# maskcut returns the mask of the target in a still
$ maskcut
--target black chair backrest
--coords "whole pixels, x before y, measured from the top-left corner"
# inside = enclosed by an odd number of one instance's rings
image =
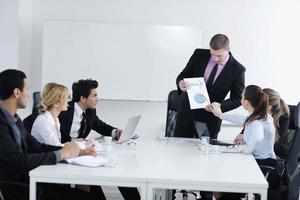
[[[177,90],[173,90],[169,92],[168,97],[168,110],[179,111],[181,109],[182,103],[184,99],[184,95],[182,94],[178,94],[178,91]]]
[[[31,134],[31,130],[34,122],[37,117],[39,114],[39,112],[34,112],[36,113],[33,113],[25,118],[23,121],[24,126],[27,131],[27,132]]]
[[[184,95],[181,94],[180,96],[177,91],[177,90],[173,90],[169,92],[168,97],[168,101],[166,123],[165,136],[168,137],[173,137],[175,129],[177,116],[177,112],[180,111],[183,99],[184,99]]]
[[[4,198],[0,189],[0,200],[4,200]]]
[[[288,105],[290,112],[290,118],[289,125],[289,129],[295,129],[295,127],[294,114],[297,107],[296,105]]]
[[[37,91],[33,93],[33,102],[32,113],[38,113],[38,106],[40,102],[41,98],[41,95],[39,91]]]
[[[298,166],[300,155],[300,104],[299,102],[297,106],[296,106],[292,116],[295,128],[295,133],[294,138],[292,142],[291,146],[289,150],[286,162],[286,169],[288,181]]]
[[[286,199],[291,200],[297,200],[299,199],[299,195],[300,179],[300,165],[298,165],[298,166],[290,178],[290,181],[288,187],[288,198]]]
[[[289,124],[288,131],[285,136],[284,136],[288,146],[287,149],[287,153],[285,154],[287,154],[289,149],[290,149],[294,139],[295,135],[296,127],[295,128],[294,115],[295,111],[297,107],[296,105],[288,105],[290,113],[289,120]],[[283,158],[285,158],[284,156]]]

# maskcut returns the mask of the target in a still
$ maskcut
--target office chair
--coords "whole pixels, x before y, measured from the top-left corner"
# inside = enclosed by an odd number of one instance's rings
[[[287,157],[285,161],[285,166],[284,171],[281,175],[281,180],[279,188],[272,190],[273,189],[268,190],[268,199],[277,200],[289,200],[295,198],[295,190],[299,196],[300,176],[300,171],[299,167],[300,161],[300,109],[300,103],[296,106],[289,106],[291,112],[289,129],[293,130],[288,135],[291,144],[288,153]]]
[[[180,94],[180,96],[177,91],[178,90],[173,90],[169,92],[168,96],[167,113],[166,122],[165,137],[174,137],[175,130],[177,117],[177,112],[181,110],[181,106],[184,99],[184,95]],[[175,199],[175,194],[179,192],[180,193],[182,193],[182,198],[183,200],[188,199],[188,194],[192,194],[195,198],[196,200],[200,199],[196,192],[195,191],[179,190],[172,190],[172,199]]]
[[[33,93],[33,101],[32,114],[31,114],[24,119],[23,122],[24,126],[28,133],[31,133],[31,131],[33,124],[35,120],[39,114],[39,111],[38,106],[40,102],[41,98],[40,93],[41,92],[37,91]]]
[[[4,200],[4,198],[0,189],[0,200]]]
[[[291,144],[286,161],[286,174],[288,181],[292,175],[297,168],[298,166],[300,155],[300,113],[300,103],[298,103],[293,113],[293,120],[295,128],[295,131],[294,138]]]
[[[184,95],[181,94],[180,96],[177,91],[178,90],[173,90],[169,92],[168,97],[167,113],[166,122],[165,136],[168,137],[173,137],[175,132],[176,121],[177,117],[177,112],[181,110],[181,106],[183,101]]]
[[[296,129],[294,119],[294,114],[297,106],[295,105],[288,105],[290,112],[289,120],[289,124],[288,131],[284,137],[287,142],[287,152],[283,153],[284,157],[278,157],[277,155],[277,159],[279,164],[279,171],[282,178],[285,176],[286,168],[285,169],[286,163],[286,161],[289,148],[290,149],[294,139]],[[281,156],[280,154],[279,156]]]
[[[300,163],[297,168],[294,172],[290,178],[290,182],[289,184],[287,196],[287,200],[297,200],[299,199],[299,195],[300,179]]]
[[[38,106],[40,102],[41,98],[41,92],[39,91],[37,91],[33,93],[33,102],[32,113],[37,113],[38,111]]]

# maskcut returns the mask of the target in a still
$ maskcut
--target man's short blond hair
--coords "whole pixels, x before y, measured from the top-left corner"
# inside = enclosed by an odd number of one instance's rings
[[[214,50],[218,50],[223,49],[229,50],[229,44],[230,44],[229,40],[227,36],[223,34],[217,34],[215,35],[214,35],[210,41],[210,48]]]

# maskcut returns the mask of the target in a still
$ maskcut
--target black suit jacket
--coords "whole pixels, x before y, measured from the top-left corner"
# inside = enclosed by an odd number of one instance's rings
[[[116,129],[115,128],[107,124],[99,119],[96,113],[96,109],[87,109],[86,111],[87,123],[87,127],[82,137],[85,138],[87,137],[91,130],[93,130],[105,136],[111,136],[112,129]],[[59,118],[61,126],[60,125],[61,137],[61,142],[64,143],[72,140],[71,139],[70,132],[73,120],[74,114],[74,103],[72,100],[69,104],[68,110],[60,113]]]
[[[42,144],[40,143],[32,136],[26,131],[21,121],[20,122],[22,126],[20,129],[21,135],[21,147],[17,144],[12,127],[9,124],[3,112],[0,109],[0,181],[24,182],[28,182],[29,178],[28,174],[30,170],[42,165],[56,164],[57,160],[54,152],[53,151],[61,149],[61,147],[54,146]]]
[[[224,68],[213,84],[209,93],[210,101],[213,102],[217,102],[221,103],[222,112],[226,112],[230,110],[234,109],[240,106],[240,101],[242,92],[245,87],[244,78],[245,80],[245,68],[233,57],[231,52],[229,58]],[[206,49],[196,49],[188,62],[186,66],[183,70],[178,76],[176,81],[179,95],[181,91],[178,86],[180,80],[185,78],[202,77],[204,76],[205,70],[208,63],[210,56],[211,58],[210,50]],[[230,91],[230,98],[225,100],[224,100],[228,93]]]

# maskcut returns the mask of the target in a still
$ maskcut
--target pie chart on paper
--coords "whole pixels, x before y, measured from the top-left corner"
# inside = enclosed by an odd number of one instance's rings
[[[205,102],[206,100],[205,96],[203,94],[199,93],[200,94],[195,94],[194,97],[194,101],[199,104],[201,104]]]

